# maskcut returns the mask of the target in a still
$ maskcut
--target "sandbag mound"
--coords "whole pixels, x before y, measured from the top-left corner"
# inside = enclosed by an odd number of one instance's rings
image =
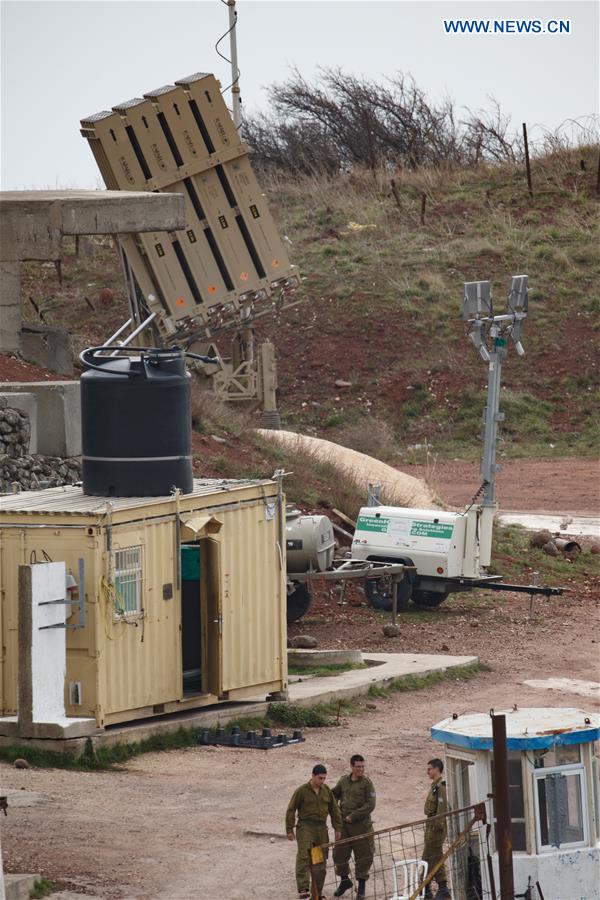
[[[287,431],[258,429],[261,436],[280,444],[290,450],[305,454],[312,454],[321,461],[327,462],[342,471],[364,490],[366,505],[367,489],[368,483],[380,483],[382,487],[382,499],[385,504],[423,508],[442,508],[442,504],[434,493],[423,480],[402,472],[370,456],[327,440]]]

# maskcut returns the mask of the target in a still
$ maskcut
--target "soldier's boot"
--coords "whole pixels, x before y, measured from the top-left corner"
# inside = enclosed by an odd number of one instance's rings
[[[353,887],[353,882],[348,876],[343,876],[333,896],[336,897],[340,897],[344,895],[347,891]]]
[[[364,900],[366,893],[366,879],[358,879],[358,887],[356,896],[357,900]]]

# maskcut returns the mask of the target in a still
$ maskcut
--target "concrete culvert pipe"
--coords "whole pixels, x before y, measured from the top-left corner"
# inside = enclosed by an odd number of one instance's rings
[[[554,538],[553,541],[558,550],[568,555],[576,555],[581,553],[581,546],[577,541],[560,538]]]

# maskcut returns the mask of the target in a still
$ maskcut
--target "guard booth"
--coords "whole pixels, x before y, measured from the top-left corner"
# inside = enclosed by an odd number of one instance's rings
[[[599,760],[600,717],[575,708],[531,708],[496,711],[506,717],[512,843],[515,895],[538,900],[592,900],[600,899],[600,853]],[[494,791],[492,721],[487,712],[449,717],[431,728],[432,738],[445,744],[445,772],[450,808],[456,810],[484,799]],[[487,860],[481,859],[477,840],[459,849],[458,864],[452,867],[452,900],[467,900],[479,896],[491,896]],[[495,828],[491,828],[490,845],[496,890],[500,890]]]
[[[16,716],[18,689],[18,566],[49,560],[66,562],[72,599],[84,598],[85,619],[82,625],[77,603],[66,607],[66,674],[64,687],[66,716],[92,719],[95,727],[249,697],[261,699],[287,690],[285,552],[281,515],[286,506],[274,480],[209,480],[194,480],[192,493],[155,497],[102,497],[84,495],[80,487],[70,486],[0,496],[0,628],[4,653],[0,667],[1,714],[4,718]],[[12,733],[7,723],[0,722],[0,734]]]

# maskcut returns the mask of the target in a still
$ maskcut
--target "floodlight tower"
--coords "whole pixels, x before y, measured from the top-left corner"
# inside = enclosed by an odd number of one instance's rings
[[[521,342],[522,332],[528,309],[528,275],[517,275],[512,277],[511,286],[507,300],[507,310],[505,314],[494,316],[491,287],[490,281],[469,282],[464,284],[464,296],[463,317],[469,324],[469,336],[482,358],[488,365],[488,377],[487,400],[484,416],[485,427],[484,448],[481,465],[483,497],[481,504],[480,537],[480,565],[487,566],[491,561],[491,545],[493,520],[496,507],[496,473],[499,469],[496,460],[498,425],[504,418],[504,414],[499,411],[502,364],[508,353],[508,341],[512,340],[518,355],[523,356],[525,351]]]

